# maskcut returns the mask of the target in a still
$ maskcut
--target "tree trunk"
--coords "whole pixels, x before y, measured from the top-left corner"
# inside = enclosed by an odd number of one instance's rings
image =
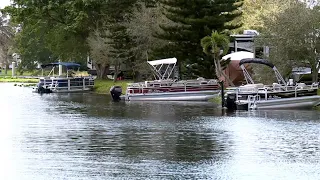
[[[109,70],[110,66],[109,64],[97,64],[95,65],[97,73],[97,78],[102,79],[107,79],[107,75],[109,74]]]
[[[235,85],[233,83],[226,74],[222,71],[221,70],[222,77],[223,75],[228,83],[228,85],[232,86],[233,88]]]
[[[142,81],[142,77],[140,72],[138,71],[134,71],[133,78],[133,80],[134,82],[138,82]]]
[[[116,64],[115,67],[114,77],[113,82],[116,82],[118,77],[117,77],[119,72],[120,66],[119,64]]]
[[[8,63],[5,63],[5,75],[7,75],[9,67]]]
[[[312,82],[318,82],[318,78],[319,66],[318,68],[314,66],[313,68],[312,66]]]
[[[215,60],[215,59],[219,59],[220,58],[215,58],[214,60],[215,67],[217,78],[220,78],[222,76],[224,77],[228,84],[229,85],[233,87],[235,86],[231,80],[229,78],[222,70],[220,63],[220,59],[219,62]]]

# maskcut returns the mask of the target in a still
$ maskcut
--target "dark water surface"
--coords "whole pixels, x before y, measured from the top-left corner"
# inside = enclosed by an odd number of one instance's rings
[[[37,179],[41,180],[64,179],[197,179],[320,179],[320,111],[254,111],[224,112],[213,104],[209,103],[115,103],[111,102],[108,96],[91,94],[57,94],[41,95],[32,93],[30,88],[15,87],[11,84],[0,84],[0,164],[0,179]]]

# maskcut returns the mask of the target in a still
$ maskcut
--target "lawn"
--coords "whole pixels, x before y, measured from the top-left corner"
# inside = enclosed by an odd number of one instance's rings
[[[34,71],[32,72],[25,72],[21,75],[19,74],[21,73],[16,72],[16,76],[31,76],[35,76],[41,73],[40,71]],[[4,70],[1,70],[0,77],[9,76],[11,77],[12,75],[12,71],[10,70],[7,71],[7,74],[4,73]]]
[[[26,83],[36,83],[40,80],[37,79],[23,78],[12,77],[6,76],[0,76],[0,82],[11,82]]]
[[[97,93],[101,94],[105,94],[109,93],[111,87],[114,86],[121,86],[123,90],[123,92],[125,91],[127,87],[127,83],[132,83],[133,81],[126,80],[122,80],[120,81],[114,82],[111,80],[96,79],[95,81],[94,90]]]

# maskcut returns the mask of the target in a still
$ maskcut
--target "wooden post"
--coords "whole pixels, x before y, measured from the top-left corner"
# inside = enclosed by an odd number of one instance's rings
[[[221,104],[222,108],[225,107],[224,93],[224,81],[219,81],[219,82],[221,89]]]

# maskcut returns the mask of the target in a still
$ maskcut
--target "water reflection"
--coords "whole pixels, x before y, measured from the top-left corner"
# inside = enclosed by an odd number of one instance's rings
[[[0,171],[0,179],[317,179],[320,175],[320,148],[319,125],[320,111],[246,111],[228,112],[211,103],[183,103],[164,102],[160,103],[146,102],[126,102],[114,103],[105,95],[87,94],[58,94],[40,95],[30,93],[31,89],[14,87],[9,84],[0,84],[1,112],[2,116],[0,130],[0,142],[2,146],[0,153],[1,160],[6,166],[5,171]]]

